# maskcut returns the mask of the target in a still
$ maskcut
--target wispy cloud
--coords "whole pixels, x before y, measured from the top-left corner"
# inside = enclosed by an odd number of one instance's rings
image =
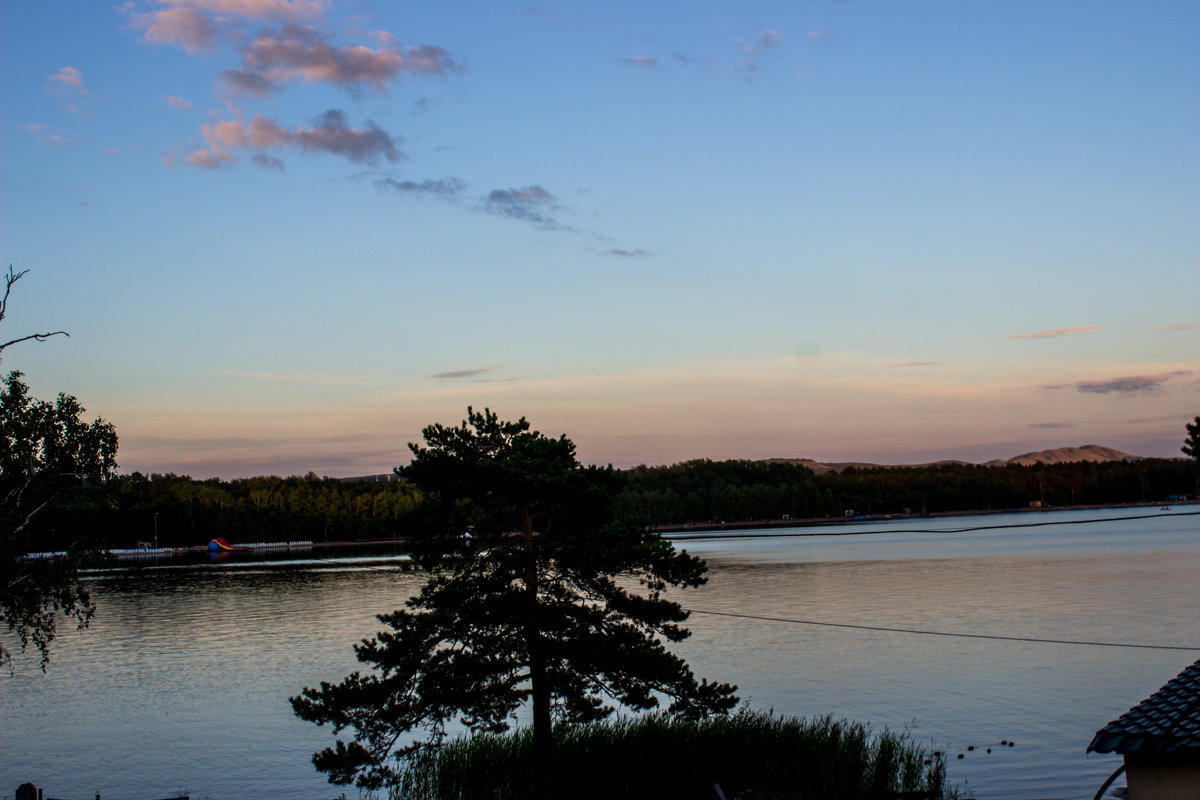
[[[555,196],[539,185],[532,185],[517,189],[495,189],[482,199],[479,208],[488,213],[528,222],[540,230],[573,231],[571,227],[557,221],[551,214],[562,208]]]
[[[943,363],[939,361],[910,361],[908,362],[902,362],[894,364],[893,366],[902,367],[926,367],[939,365]]]
[[[46,90],[58,98],[61,108],[67,112],[84,116],[89,116],[93,113],[90,106],[94,98],[94,94],[85,87],[82,71],[74,67],[63,67],[57,72],[48,76]]]
[[[67,66],[62,68],[56,73],[48,77],[47,80],[63,86],[69,87],[85,95],[90,93],[85,87],[81,71],[76,68]]]
[[[1073,423],[1051,422],[1045,423],[1032,423],[1027,427],[1042,429],[1065,429],[1074,427]]]
[[[192,103],[183,98],[175,96],[164,96],[164,100],[173,107],[185,111],[190,112],[194,110],[194,107]]]
[[[647,257],[652,254],[641,248],[630,250],[615,248],[611,248],[604,251],[605,255],[627,258],[638,258]]]
[[[257,114],[248,123],[241,119],[223,121],[204,125],[201,132],[208,146],[195,148],[183,157],[186,163],[203,168],[214,168],[236,163],[235,151],[244,150],[262,151],[287,147],[298,147],[304,152],[319,152],[341,156],[352,162],[376,167],[382,160],[394,162],[404,158],[398,146],[399,140],[382,130],[376,123],[368,121],[363,128],[352,127],[341,109],[331,109],[318,116],[309,127],[296,126],[288,130],[274,121]],[[177,157],[169,154],[167,163],[175,163]],[[272,166],[259,159],[255,164]]]
[[[643,55],[627,58],[619,58],[616,60],[620,63],[631,66],[645,68],[660,68],[660,63],[656,57],[648,55]]]
[[[768,53],[782,46],[784,39],[777,29],[767,27],[749,39],[739,37],[732,39],[733,50],[724,58],[705,52],[697,56],[678,51],[673,53],[675,62],[682,66],[705,66],[736,75],[748,80],[761,70],[761,63]]]
[[[748,54],[757,54],[777,47],[782,44],[783,38],[776,29],[764,29],[752,39],[748,41],[741,39],[736,39],[735,42],[742,51]]]
[[[458,198],[465,191],[466,183],[459,178],[426,179],[418,181],[410,180],[399,180],[391,177],[375,180],[375,185],[381,189],[388,189],[405,195],[417,197],[433,197],[451,202]]]
[[[432,374],[427,377],[442,380],[448,380],[465,378],[483,374],[502,368],[506,365],[496,365],[487,367],[459,370],[455,370]]]
[[[1045,330],[1028,333],[1010,335],[1004,338],[1027,340],[1031,340],[1053,338],[1090,332],[1101,330],[1102,326],[1090,325],[1078,326]]]
[[[281,159],[261,153],[256,153],[250,157],[250,162],[264,169],[286,172],[286,163]]]
[[[38,123],[24,123],[20,127],[33,135],[39,144],[48,147],[54,147],[69,146],[75,144],[75,140],[48,129],[45,125]]]
[[[1148,394],[1156,392],[1165,383],[1173,378],[1191,375],[1191,371],[1174,371],[1149,375],[1127,376],[1097,381],[1083,381],[1067,384],[1048,385],[1046,389],[1074,389],[1082,393],[1107,394]]]
[[[1150,329],[1153,332],[1166,332],[1192,330],[1200,330],[1200,324],[1190,323],[1177,323],[1157,327]]]

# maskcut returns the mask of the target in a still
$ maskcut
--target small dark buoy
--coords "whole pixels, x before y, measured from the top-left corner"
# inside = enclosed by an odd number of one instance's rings
[[[942,752],[937,750],[936,749],[933,753],[933,757],[938,757],[942,756]]]
[[[991,749],[989,746],[986,750],[986,753],[991,753]]]
[[[1002,746],[1006,746],[1008,744],[1007,740],[1003,739],[1002,739],[999,744]]]
[[[968,751],[972,751],[975,749],[973,745],[972,746],[968,746],[967,749]]]
[[[957,756],[958,759],[962,759],[964,758],[964,754],[960,752]]]
[[[1007,746],[1011,748],[1012,747],[1015,745],[1015,742],[1011,741],[1009,741]]]
[[[927,766],[931,765],[931,759],[924,759],[923,764]]]

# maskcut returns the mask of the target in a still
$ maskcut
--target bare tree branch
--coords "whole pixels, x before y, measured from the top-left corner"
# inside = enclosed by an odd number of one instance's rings
[[[29,340],[44,341],[48,338],[57,335],[63,335],[69,337],[70,333],[60,330],[51,332],[30,335],[15,339],[0,345],[0,353],[6,348],[14,344]]]
[[[5,279],[5,287],[3,296],[0,300],[0,322],[5,319],[7,308],[7,302],[13,286],[20,278],[27,274],[29,270],[15,271],[10,263]],[[52,332],[33,334],[8,341],[0,345],[0,352],[12,345],[22,342],[32,340],[41,342],[55,335],[70,336],[66,331],[59,330]]]

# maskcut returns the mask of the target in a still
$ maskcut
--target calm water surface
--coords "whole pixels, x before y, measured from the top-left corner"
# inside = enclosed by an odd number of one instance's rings
[[[1083,753],[1093,733],[1200,657],[1200,652],[1071,645],[933,636],[806,624],[802,621],[1021,637],[1200,647],[1200,516],[1179,513],[1138,519],[1148,511],[1128,509],[866,523],[836,530],[790,529],[782,536],[691,539],[678,544],[710,562],[710,583],[678,598],[695,611],[745,614],[789,622],[694,614],[692,638],[677,648],[700,676],[734,682],[752,705],[804,716],[830,713],[902,730],[949,753],[952,781],[982,800],[1089,799],[1120,760]],[[339,680],[358,666],[350,645],[380,628],[373,615],[399,606],[422,582],[394,555],[325,560],[195,564],[106,572],[93,578],[99,612],[89,631],[61,633],[45,676],[26,658],[12,678],[0,677],[0,798],[30,780],[55,797],[149,800],[184,790],[196,798],[329,798],[341,794],[311,768],[310,753],[331,743],[330,733],[293,717],[286,698],[322,680]]]

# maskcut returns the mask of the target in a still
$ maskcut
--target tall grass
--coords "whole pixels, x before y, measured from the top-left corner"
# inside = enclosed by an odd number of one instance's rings
[[[731,799],[749,790],[751,800],[879,800],[903,792],[927,792],[936,797],[947,795],[944,759],[904,735],[887,731],[872,733],[865,725],[826,716],[808,720],[743,709],[732,715],[690,723],[656,714],[555,729],[555,795],[566,800],[629,800],[635,798],[716,800],[715,783]],[[409,765],[391,800],[506,800],[531,796],[533,784],[533,745],[531,729],[523,728],[511,733],[457,738],[438,751]]]

